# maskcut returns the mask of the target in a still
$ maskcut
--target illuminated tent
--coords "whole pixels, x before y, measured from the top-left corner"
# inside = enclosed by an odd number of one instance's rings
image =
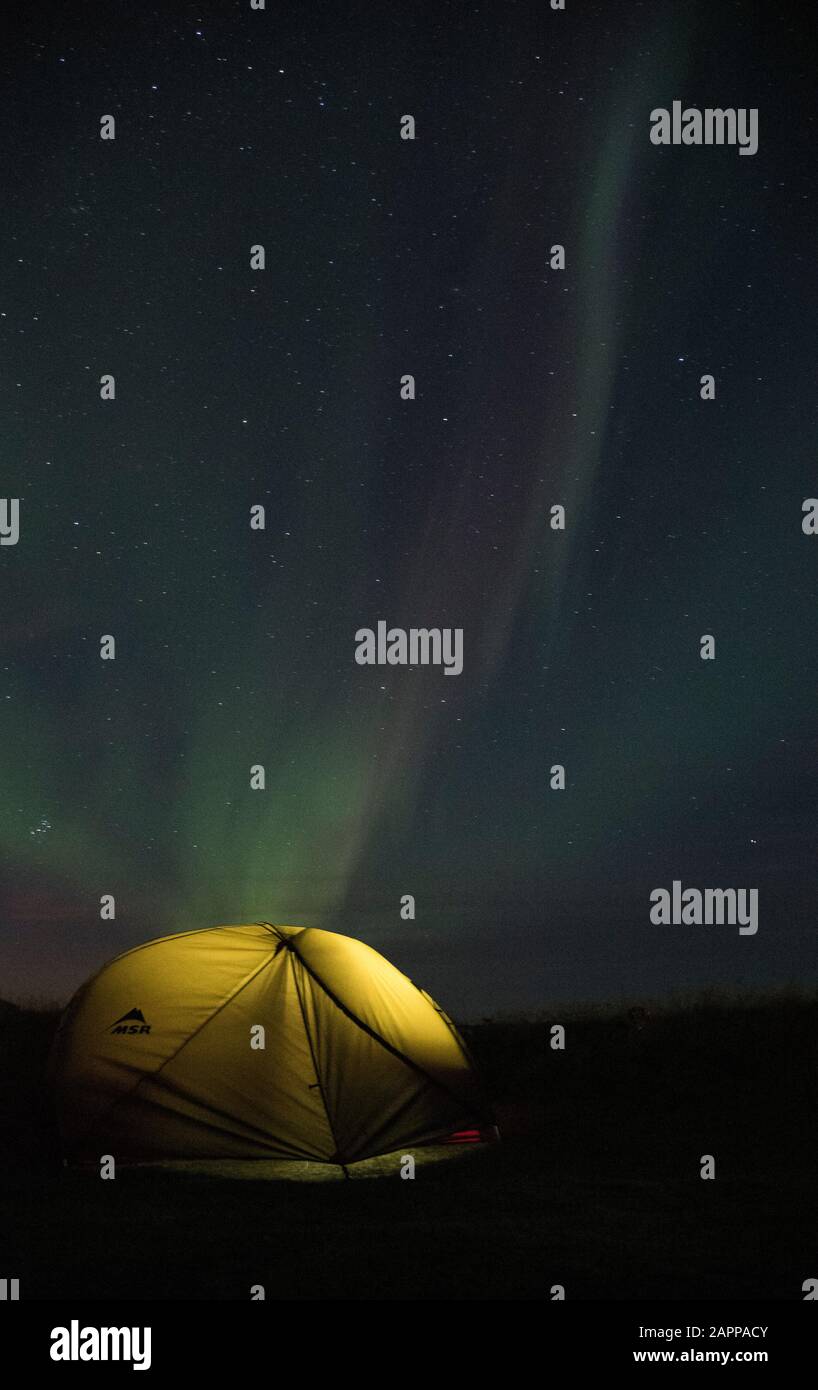
[[[320,929],[255,924],[217,927],[155,939],[118,956],[79,990],[64,1015],[51,1056],[65,1153],[77,1160],[96,1160],[106,1152],[123,1161],[165,1158],[297,1158],[344,1164],[403,1147],[488,1131],[493,1123],[465,1046],[453,1024],[431,998],[369,946],[348,937]]]

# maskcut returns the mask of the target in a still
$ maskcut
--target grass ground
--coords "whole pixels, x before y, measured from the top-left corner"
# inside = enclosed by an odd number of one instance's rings
[[[399,1154],[354,1167],[351,1182],[315,1164],[182,1164],[120,1168],[115,1182],[61,1167],[43,1070],[56,1014],[0,1007],[0,1274],[20,1278],[25,1298],[248,1299],[251,1284],[264,1284],[268,1299],[548,1299],[552,1284],[563,1284],[569,1299],[800,1299],[803,1280],[818,1276],[818,1204],[815,1179],[818,1154],[818,1000],[792,997],[743,1005],[716,1001],[661,1011],[633,1022],[625,1015],[554,1016],[568,1027],[566,1051],[551,1051],[548,1023],[489,1023],[469,1030],[469,1040],[497,1106],[504,1141],[488,1147],[419,1151],[415,1181],[401,1181]],[[715,1156],[716,1181],[699,1178],[701,1154]]]

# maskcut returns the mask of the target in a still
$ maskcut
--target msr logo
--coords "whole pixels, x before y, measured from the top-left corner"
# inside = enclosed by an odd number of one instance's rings
[[[151,1026],[146,1023],[143,1013],[140,1009],[134,1008],[117,1020],[109,1031],[113,1034],[150,1034]]]

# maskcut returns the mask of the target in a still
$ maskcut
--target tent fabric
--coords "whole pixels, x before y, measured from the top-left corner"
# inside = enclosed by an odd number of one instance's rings
[[[105,1152],[125,1162],[166,1158],[289,1158],[348,1163],[406,1146],[434,1142],[466,1129],[488,1130],[494,1124],[465,1045],[450,1019],[429,997],[376,951],[357,940],[326,930],[258,923],[216,927],[164,937],[134,948],[112,961],[75,994],[60,1025],[52,1057],[60,1130],[66,1155],[78,1161],[97,1160]],[[250,1045],[263,1026],[265,1047]]]

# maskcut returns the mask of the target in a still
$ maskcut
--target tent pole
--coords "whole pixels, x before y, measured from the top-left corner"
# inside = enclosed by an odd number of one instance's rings
[[[341,1163],[340,1165],[342,1169],[345,1179],[350,1180],[350,1176],[347,1168],[345,1164]]]

